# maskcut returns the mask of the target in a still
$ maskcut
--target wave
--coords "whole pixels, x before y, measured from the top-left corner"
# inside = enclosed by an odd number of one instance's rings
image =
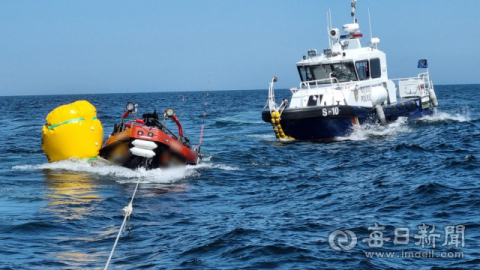
[[[228,171],[237,171],[242,169],[237,167],[221,164],[203,163],[201,163],[195,166],[186,166],[196,169],[218,169]]]
[[[422,152],[422,151],[426,151],[430,152],[435,150],[432,149],[429,149],[420,145],[402,142],[394,147],[393,150],[396,151],[409,150],[413,151],[417,151]]]
[[[346,137],[337,137],[336,140],[339,141],[349,140],[352,141],[361,141],[369,139],[376,137],[393,137],[399,134],[404,133],[410,132],[411,130],[408,124],[407,118],[402,117],[397,120],[393,122],[386,126],[383,126],[378,123],[374,124],[369,124],[357,125],[353,127],[353,131],[350,136]],[[452,121],[463,122],[470,122],[471,119],[468,107],[463,107],[460,112],[453,114],[437,110],[430,116],[426,116],[414,121],[421,121],[429,123],[436,122]]]
[[[262,139],[267,140],[275,139],[276,141],[276,138],[272,130],[271,133],[272,134],[248,134],[244,136],[249,137],[250,137]]]
[[[437,110],[436,109],[433,115],[424,117],[417,120],[419,121],[436,122],[449,121],[466,122],[470,122],[471,120],[469,111],[467,106],[467,108],[462,108],[462,112],[453,114]]]
[[[206,169],[218,169],[227,171],[240,170],[239,168],[221,164],[203,163],[193,166],[189,165],[182,167],[168,168],[148,170],[141,168],[133,170],[123,167],[110,164],[105,161],[96,161],[90,162],[86,160],[65,160],[51,163],[47,163],[35,165],[19,165],[11,167],[14,170],[39,170],[43,169],[59,171],[66,171],[93,174],[103,176],[108,176],[115,177],[115,180],[120,183],[131,183],[139,181],[142,183],[171,183],[198,176],[200,175],[199,170]]]
[[[378,123],[374,124],[370,124],[356,125],[352,127],[353,130],[349,137],[336,137],[335,140],[339,141],[343,141],[347,140],[352,141],[362,141],[370,139],[379,137],[383,138],[388,137],[394,137],[400,134],[410,132],[411,130],[407,123],[407,118],[401,117],[400,118],[386,126],[382,126],[382,125]]]

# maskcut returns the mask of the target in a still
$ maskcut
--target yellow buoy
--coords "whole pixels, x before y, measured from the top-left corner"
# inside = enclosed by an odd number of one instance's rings
[[[97,156],[102,145],[103,139],[103,129],[100,121],[97,119],[95,107],[87,101],[83,100],[69,104],[60,106],[49,113],[46,118],[47,123],[43,126],[42,133],[42,148],[50,162],[54,162],[71,158],[93,158]]]

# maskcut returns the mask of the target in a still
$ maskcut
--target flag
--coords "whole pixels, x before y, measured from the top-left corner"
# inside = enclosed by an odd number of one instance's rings
[[[422,59],[418,61],[418,68],[428,68],[428,66],[427,59]]]

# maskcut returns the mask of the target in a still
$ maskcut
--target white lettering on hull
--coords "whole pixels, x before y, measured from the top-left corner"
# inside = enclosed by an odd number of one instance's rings
[[[330,110],[326,109],[328,108],[323,108],[322,113],[323,116],[325,117],[329,115],[339,115],[339,107],[334,107]]]

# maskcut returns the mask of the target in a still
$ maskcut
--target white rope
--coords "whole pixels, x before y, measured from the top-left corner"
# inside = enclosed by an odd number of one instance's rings
[[[120,237],[124,232],[126,228],[125,226],[127,221],[127,219],[129,223],[131,212],[132,214],[133,209],[132,204],[138,188],[140,182],[140,178],[136,184],[136,186],[130,202],[130,203],[121,210],[122,214],[124,217],[123,221],[112,249],[106,264],[104,270],[107,270],[109,266],[112,257],[115,249]]]

